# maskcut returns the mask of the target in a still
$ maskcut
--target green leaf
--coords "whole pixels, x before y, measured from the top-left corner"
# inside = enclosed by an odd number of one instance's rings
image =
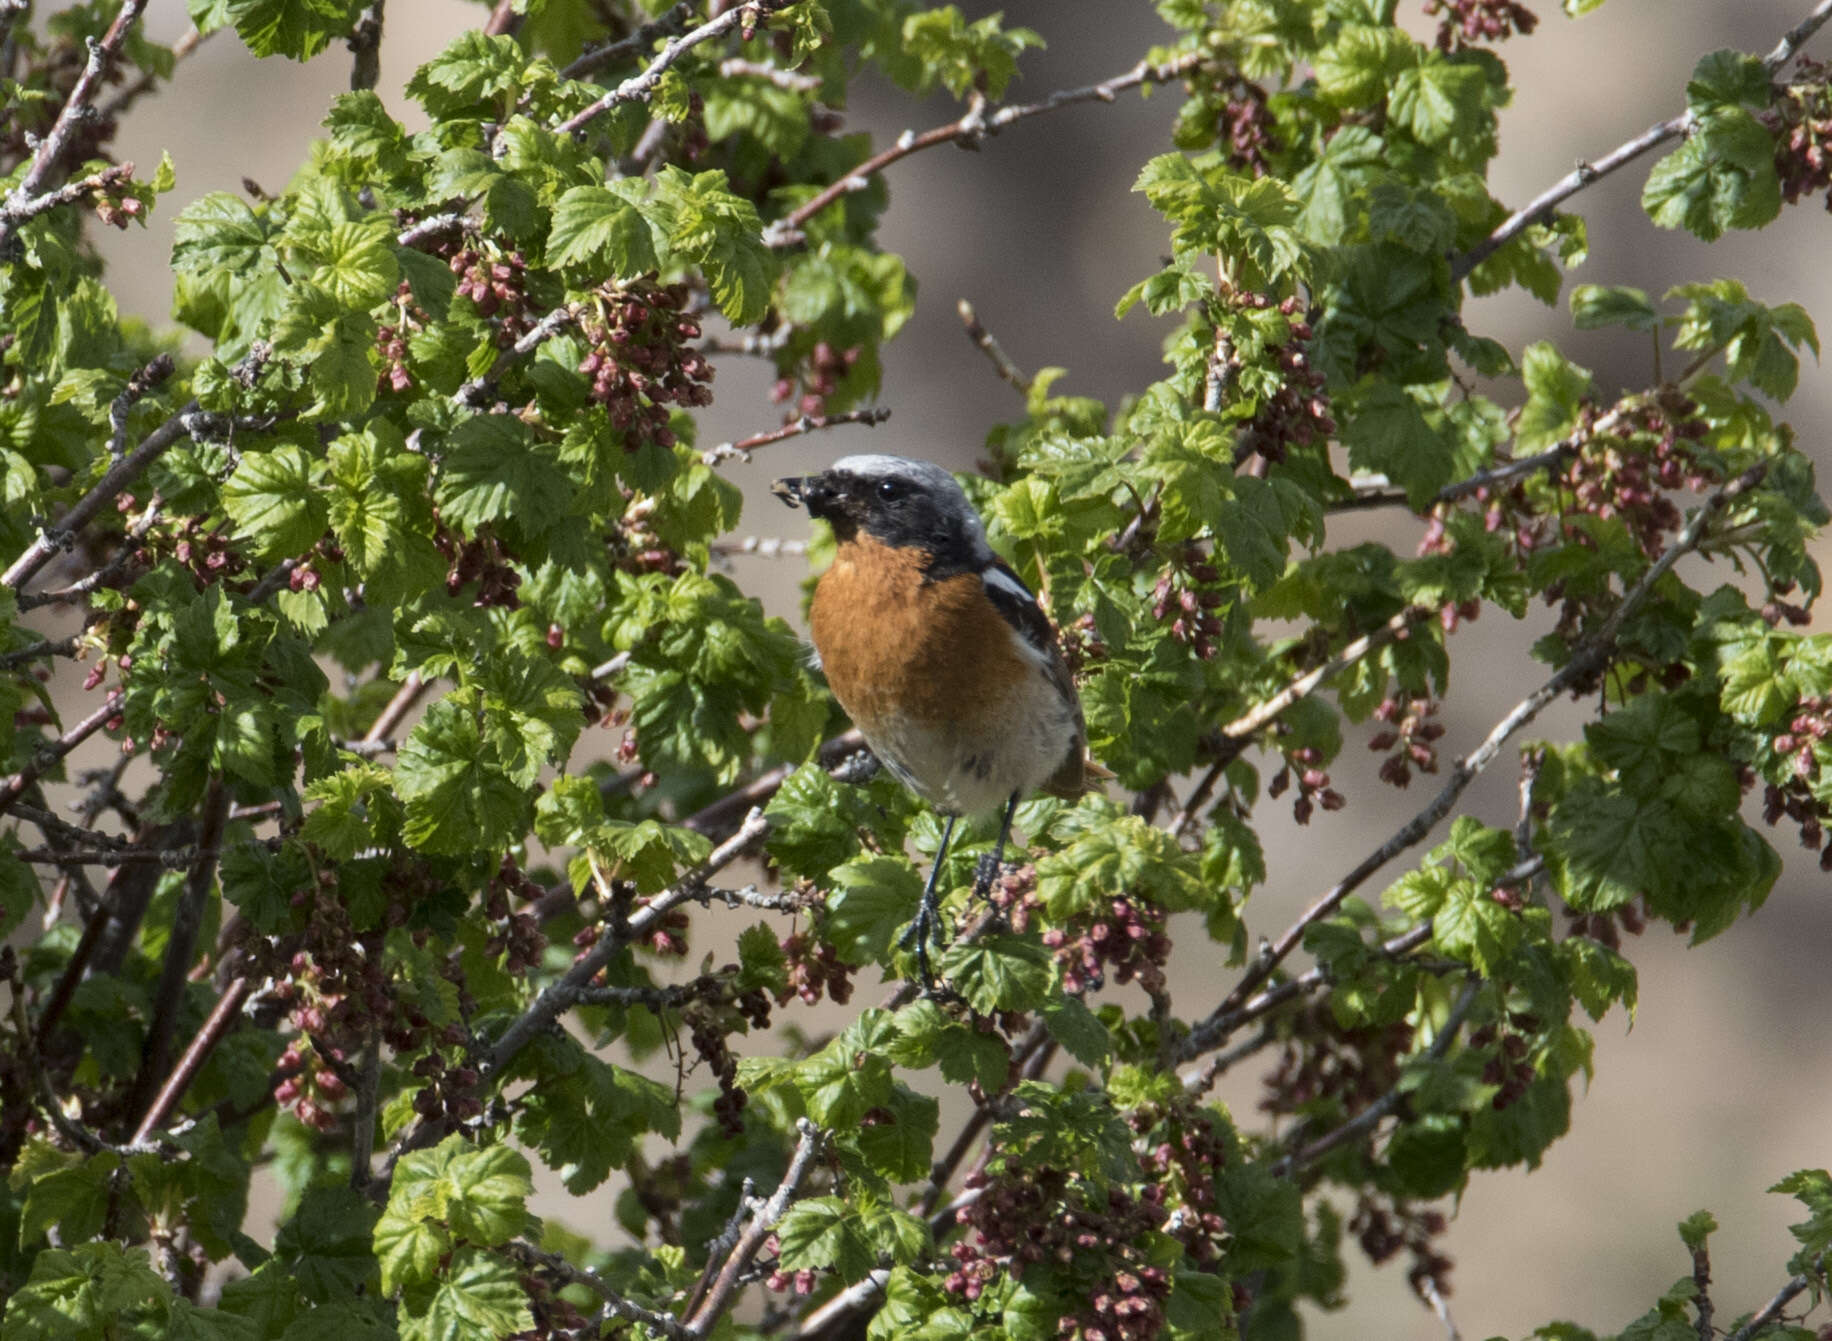
[[[404,1292],[400,1325],[401,1341],[444,1341],[458,1337],[508,1336],[534,1327],[528,1296],[521,1284],[519,1268],[511,1261],[472,1245],[456,1249],[432,1285]]]
[[[1051,1036],[1073,1057],[1085,1066],[1095,1067],[1106,1061],[1113,1051],[1112,1041],[1106,1028],[1080,999],[1064,996],[1046,1003],[1042,1009],[1044,1023]]]
[[[848,1283],[860,1281],[875,1267],[875,1256],[860,1226],[859,1214],[838,1197],[825,1196],[801,1199],[790,1208],[776,1228],[782,1266],[790,1270],[831,1270]]]
[[[1717,107],[1697,117],[1694,126],[1680,147],[1659,161],[1651,171],[1642,195],[1643,207],[1655,223],[1664,228],[1684,228],[1706,241],[1715,241],[1725,230],[1759,228],[1777,217],[1782,199],[1773,160],[1774,143],[1769,131],[1750,113],[1738,107]]]
[[[271,451],[245,453],[221,491],[222,505],[241,533],[254,541],[259,555],[269,560],[303,553],[317,543],[328,527],[329,511],[322,488],[316,483],[311,463],[299,448],[286,444]]]
[[[631,279],[661,266],[650,224],[636,204],[638,188],[626,180],[607,186],[582,186],[571,188],[555,203],[548,243],[548,261],[555,266],[580,266],[595,274],[607,274]]]
[[[18,849],[14,837],[10,834],[0,841],[0,937],[10,935],[31,912],[41,892],[39,882],[31,867],[12,854]]]
[[[406,808],[404,835],[409,844],[430,854],[456,854],[501,848],[520,833],[531,810],[528,786],[512,777],[496,748],[486,739],[477,713],[457,703],[457,694],[435,703],[400,748],[393,787]]]
[[[1722,107],[1746,107],[1759,111],[1769,106],[1772,95],[1772,78],[1763,60],[1753,54],[1727,49],[1721,49],[1704,55],[1696,64],[1686,87],[1688,106],[1694,113],[1703,114]]]
[[[1456,462],[1448,442],[1427,420],[1416,399],[1388,381],[1371,382],[1357,400],[1342,434],[1352,465],[1359,470],[1383,474],[1406,490],[1409,504],[1421,510],[1453,476]]]
[[[922,883],[907,861],[889,856],[862,857],[833,869],[823,930],[839,955],[848,963],[861,964],[882,961],[914,914],[921,895]]]
[[[935,1099],[895,1083],[885,1103],[868,1113],[852,1137],[860,1152],[873,1171],[897,1183],[911,1183],[931,1174],[935,1139],[939,1126],[939,1104]]]
[[[1003,29],[1001,15],[994,14],[968,25],[956,5],[950,5],[909,15],[902,24],[903,53],[921,65],[923,85],[937,79],[957,98],[965,97],[970,90],[980,87],[992,100],[999,100],[1017,71],[1016,59],[1025,49],[1044,46],[1042,38],[1028,28]]]
[[[1579,285],[1574,288],[1569,302],[1576,327],[1582,330],[1595,329],[1611,325],[1621,325],[1631,330],[1644,331],[1656,329],[1660,323],[1659,313],[1643,290],[1627,286]]]
[[[349,33],[354,17],[355,0],[217,0],[217,11],[232,24],[253,55],[262,58],[277,54],[296,60],[306,61]]]
[[[1049,952],[1041,944],[1006,933],[984,937],[972,943],[958,942],[949,947],[940,964],[940,973],[975,1009],[984,1012],[1036,1009],[1047,999],[1054,965]]]
[[[1565,359],[1550,342],[1538,341],[1526,348],[1521,363],[1522,373],[1528,392],[1528,400],[1521,410],[1517,425],[1517,446],[1519,451],[1527,453],[1543,450],[1559,440],[1575,426],[1581,402],[1591,385],[1591,372]]]
[[[755,205],[728,190],[728,180],[723,170],[689,174],[670,164],[657,175],[652,218],[667,231],[669,249],[684,260],[697,264],[706,276],[716,305],[736,325],[754,324],[768,308],[780,261],[761,238],[762,226]]]

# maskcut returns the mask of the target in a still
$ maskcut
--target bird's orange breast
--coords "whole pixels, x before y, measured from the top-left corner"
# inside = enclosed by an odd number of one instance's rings
[[[1032,674],[1014,643],[1014,633],[987,598],[980,576],[969,572],[930,582],[925,575],[927,558],[919,548],[889,546],[864,534],[840,545],[834,563],[819,581],[810,612],[811,634],[835,696],[868,737],[879,722],[891,719],[972,729],[982,721],[991,730],[1010,694]]]

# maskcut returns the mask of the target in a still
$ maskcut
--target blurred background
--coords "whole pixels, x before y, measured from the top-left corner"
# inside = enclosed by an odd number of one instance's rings
[[[1520,1335],[1553,1318],[1615,1331],[1691,1267],[1672,1226],[1701,1206],[1715,1210],[1714,1295],[1721,1319],[1754,1309],[1781,1284],[1798,1204],[1763,1191],[1790,1170],[1832,1163],[1832,897],[1810,854],[1792,850],[1783,880],[1763,911],[1698,950],[1660,929],[1624,946],[1640,970],[1641,1015],[1632,1030],[1619,1011],[1597,1025],[1597,1077],[1540,1169],[1479,1176],[1458,1205],[1446,1248],[1457,1262],[1451,1306],[1464,1336]],[[1019,367],[1067,366],[1057,391],[1114,401],[1159,377],[1162,328],[1139,311],[1116,323],[1114,301],[1167,251],[1165,228],[1130,185],[1144,160],[1166,149],[1175,93],[1058,111],[1014,126],[973,153],[942,146],[893,166],[881,243],[905,258],[920,287],[916,316],[886,354],[881,402],[894,412],[888,424],[787,441],[725,468],[749,495],[742,534],[803,539],[806,521],[768,499],[767,481],[864,449],[924,457],[970,470],[989,426],[1020,413],[1021,401],[963,336],[954,303],[967,297]],[[1566,19],[1555,0],[1530,0],[1541,27],[1500,47],[1520,91],[1503,116],[1493,192],[1513,206],[1681,107],[1694,60],[1719,46],[1765,53],[1811,6],[1805,0],[1612,0],[1581,20]],[[170,88],[136,107],[116,149],[147,172],[169,149],[179,180],[146,229],[102,237],[123,310],[167,322],[172,218],[208,190],[283,189],[333,95],[347,87],[348,59],[336,49],[308,66],[254,59],[226,32],[183,61]],[[1792,208],[1762,233],[1733,235],[1712,246],[1652,227],[1637,205],[1652,155],[1571,201],[1590,223],[1590,257],[1573,281],[1638,285],[1657,297],[1674,283],[1734,276],[1762,301],[1799,300],[1832,335],[1832,219],[1814,203]],[[1272,934],[1429,798],[1438,778],[1399,794],[1377,782],[1363,732],[1353,732],[1331,774],[1350,805],[1299,830],[1277,802],[1264,807],[1271,879],[1247,912],[1253,934]],[[1149,5],[1007,0],[1006,22],[1038,28],[1050,45],[1026,56],[1011,96],[1024,101],[1123,72],[1168,34]],[[1511,625],[1493,609],[1456,636],[1458,675],[1445,705],[1444,759],[1463,753],[1544,674],[1525,652],[1548,619]],[[1616,332],[1573,332],[1568,315],[1517,292],[1470,303],[1467,324],[1515,352],[1544,337],[1596,372],[1602,395],[1652,378],[1648,342]],[[1310,1319],[1313,1338],[1427,1337],[1444,1332],[1406,1287],[1403,1264],[1376,1273],[1351,1248],[1350,1308]],[[487,10],[458,0],[397,0],[389,6],[378,94],[412,126],[414,109],[399,92],[412,70]],[[780,422],[755,359],[721,364],[715,404],[702,420],[701,446],[746,436]],[[956,117],[945,98],[923,104],[867,79],[845,118],[885,141]],[[1786,416],[1824,465],[1832,382],[1809,358]],[[1181,1014],[1198,1016],[1220,999],[1232,976],[1186,943],[1172,986]],[[741,558],[737,579],[795,621],[802,560]],[[1467,809],[1493,825],[1513,823],[1516,780],[1510,751],[1466,797]],[[1350,518],[1331,541],[1380,537],[1409,553],[1420,524],[1404,513]],[[582,1205],[558,1196],[536,1208],[615,1243],[607,1192]],[[1235,1068],[1220,1092],[1248,1128],[1269,1055]],[[149,35],[169,44],[187,29],[183,0],[152,0]],[[1583,717],[1563,705],[1540,718],[1539,735],[1564,739]],[[1399,0],[1406,25],[1421,36],[1433,29],[1420,0]],[[1832,56],[1832,29],[1807,48]],[[963,0],[969,20],[994,6]]]

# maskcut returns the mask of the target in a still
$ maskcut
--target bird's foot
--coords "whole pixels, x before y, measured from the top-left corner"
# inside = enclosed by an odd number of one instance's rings
[[[1001,854],[997,852],[989,852],[981,855],[976,864],[972,892],[975,897],[986,897],[1000,877],[1002,865]]]
[[[939,925],[939,909],[932,893],[925,892],[916,914],[899,939],[899,948],[907,951],[913,946],[917,956],[920,978],[925,996],[933,996],[938,992],[929,954],[929,944]]]

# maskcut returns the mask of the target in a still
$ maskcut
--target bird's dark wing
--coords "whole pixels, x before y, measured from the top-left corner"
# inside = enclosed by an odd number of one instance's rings
[[[987,595],[1006,622],[1036,651],[1052,658],[1059,655],[1054,630],[1037,600],[1010,566],[996,556],[980,573]]]

